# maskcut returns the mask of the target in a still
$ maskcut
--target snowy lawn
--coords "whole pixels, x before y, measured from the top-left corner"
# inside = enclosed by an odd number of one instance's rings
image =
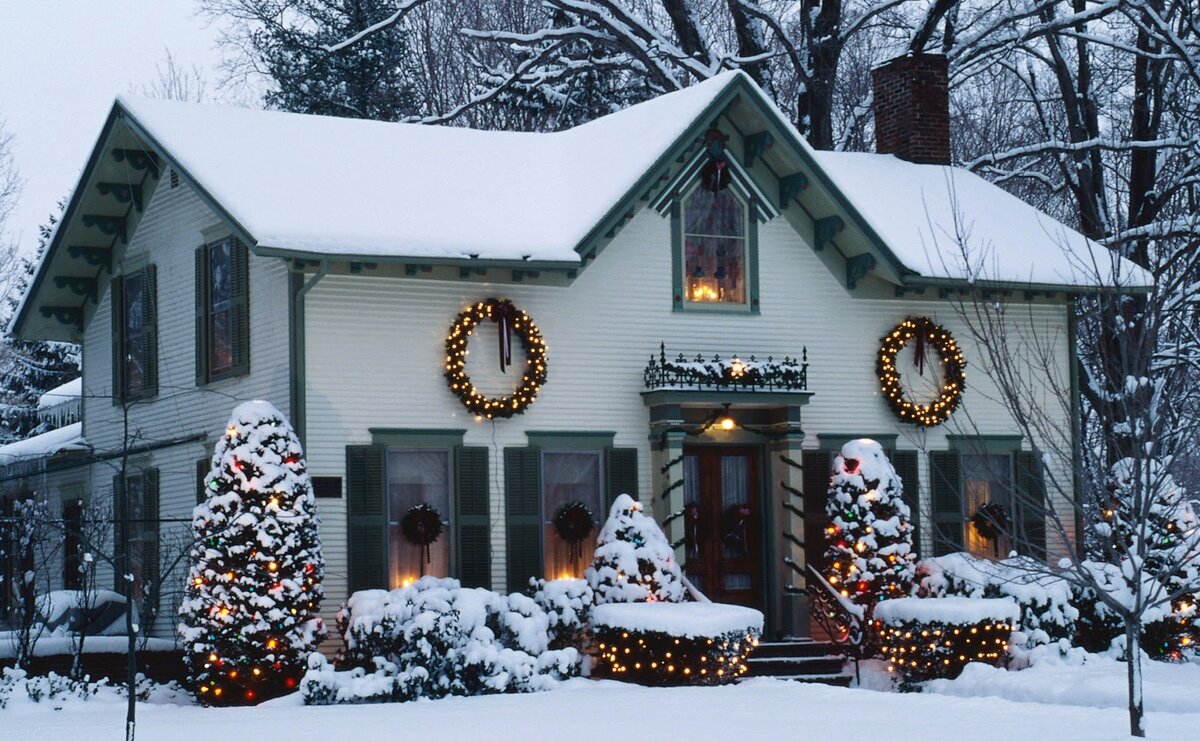
[[[1127,721],[1123,709],[1021,702],[991,697],[957,697],[940,694],[898,694],[760,679],[729,687],[652,689],[614,682],[575,679],[548,693],[458,698],[400,704],[302,707],[293,695],[256,708],[217,709],[139,704],[139,739],[180,741],[231,738],[313,739],[350,738],[356,741],[403,738],[498,739],[652,739],[769,738],[830,739],[873,734],[882,739],[1089,739],[1123,739]],[[0,713],[0,739],[120,739],[125,708],[116,701],[95,700],[69,704],[60,711],[16,701]],[[1159,683],[1187,685],[1196,695],[1195,667],[1163,667],[1171,672],[1148,672],[1150,738],[1190,738],[1200,722],[1200,712],[1154,711]],[[1041,692],[1051,680],[1074,684],[1081,677],[1074,675],[1030,675]],[[850,715],[837,709],[856,708]]]

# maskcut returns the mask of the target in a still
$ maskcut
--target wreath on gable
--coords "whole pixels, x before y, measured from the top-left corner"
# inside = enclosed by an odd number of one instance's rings
[[[540,331],[526,312],[519,310],[507,299],[488,298],[462,311],[452,325],[446,340],[445,376],[451,390],[472,413],[491,419],[508,418],[521,413],[533,402],[546,379],[546,347]],[[500,370],[504,373],[512,362],[512,334],[516,333],[524,344],[526,355],[525,369],[520,381],[512,393],[498,397],[487,397],[475,387],[465,369],[468,340],[476,327],[487,319],[498,325]]]
[[[877,370],[884,396],[895,414],[903,421],[932,427],[945,422],[958,407],[965,385],[965,361],[957,342],[949,331],[925,317],[908,317],[882,339],[877,362]],[[923,375],[930,345],[937,351],[943,370],[943,382],[935,399],[928,403],[917,403],[906,398],[901,382],[901,375],[896,364],[897,354],[911,342],[915,344],[917,371]]]

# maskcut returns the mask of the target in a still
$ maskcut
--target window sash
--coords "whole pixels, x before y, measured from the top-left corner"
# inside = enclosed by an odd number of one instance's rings
[[[386,453],[385,472],[389,564],[389,581],[392,589],[407,584],[423,575],[446,577],[452,576],[453,504],[452,497],[451,450],[443,448],[389,448]],[[427,562],[425,549],[408,541],[403,534],[402,521],[410,508],[423,503],[430,504],[440,513],[442,520],[442,531],[435,542],[430,545]]]
[[[710,193],[697,184],[683,199],[681,224],[683,253],[681,263],[684,304],[693,306],[744,305],[749,304],[749,210],[745,202],[731,189]],[[724,213],[697,213],[697,209],[724,208]],[[718,254],[723,248],[728,252],[724,255]],[[722,271],[727,275],[719,276]]]
[[[547,579],[568,578],[582,578],[584,571],[592,560],[604,512],[603,469],[601,450],[548,450],[541,453],[542,493],[543,572]],[[572,546],[559,535],[554,523],[561,507],[579,500],[593,513],[593,529],[579,545],[577,558],[574,554]]]
[[[1010,536],[1003,534],[995,542],[984,538],[970,521],[973,516],[985,503],[993,502],[1002,506],[1007,514],[1009,528],[1014,528],[1016,514],[1013,501],[1014,467],[1014,456],[1009,453],[964,453],[960,454],[962,487],[962,501],[964,520],[964,549],[973,555],[986,558],[1006,555],[1012,548]]]
[[[122,386],[126,397],[138,396],[145,386],[145,371],[146,351],[144,339],[145,321],[145,294],[146,282],[142,271],[123,276],[121,324],[122,372]]]

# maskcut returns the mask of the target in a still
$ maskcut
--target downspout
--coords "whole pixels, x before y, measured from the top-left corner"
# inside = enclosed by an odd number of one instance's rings
[[[290,337],[291,365],[290,376],[291,396],[290,400],[292,424],[302,444],[306,443],[306,402],[305,331],[304,301],[306,296],[329,271],[331,262],[327,259],[321,259],[317,272],[305,282],[302,268],[297,272],[291,272],[293,299],[290,309]]]
[[[1080,380],[1080,368],[1077,348],[1078,336],[1077,301],[1072,301],[1067,306],[1067,329],[1069,360],[1072,472],[1072,480],[1074,504],[1074,524],[1075,550],[1079,558],[1085,558],[1084,528],[1083,522],[1082,459],[1081,445],[1082,437],[1082,410]]]

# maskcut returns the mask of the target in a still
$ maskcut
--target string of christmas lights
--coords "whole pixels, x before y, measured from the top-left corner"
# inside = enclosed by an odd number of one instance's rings
[[[956,410],[965,387],[965,360],[956,341],[949,331],[925,317],[908,317],[882,338],[877,364],[877,371],[884,396],[895,413],[901,420],[927,426],[936,426],[946,421]],[[922,345],[927,342],[937,350],[943,370],[943,382],[937,397],[927,404],[919,404],[907,399],[901,384],[901,375],[896,365],[896,357],[914,338]]]
[[[507,299],[490,298],[477,303],[460,313],[452,325],[446,339],[445,377],[451,390],[472,413],[489,419],[508,418],[522,413],[535,399],[547,377],[546,346],[539,329],[526,312],[519,310]],[[519,383],[512,393],[499,397],[487,397],[475,387],[465,369],[468,342],[476,326],[486,320],[500,321],[501,317],[522,340],[526,354],[526,368]]]
[[[597,647],[596,662],[593,672],[599,675],[650,686],[713,685],[733,682],[748,671],[747,659],[759,641],[754,633],[730,633],[709,637],[677,637],[654,631],[634,631],[608,627],[594,627],[594,641]]]
[[[880,650],[889,661],[888,671],[898,673],[905,683],[915,683],[937,678],[956,678],[968,662],[981,662],[1000,667],[1007,663],[1008,645],[1016,626],[1005,621],[987,620],[975,623],[959,625],[941,622],[896,622],[889,625],[878,619],[875,623],[882,644]]]

